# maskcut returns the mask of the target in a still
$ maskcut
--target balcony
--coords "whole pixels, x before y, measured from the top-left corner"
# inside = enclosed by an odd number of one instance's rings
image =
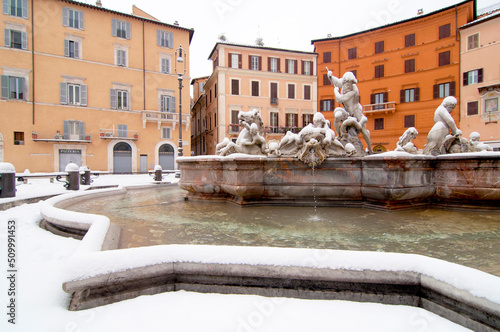
[[[136,140],[138,139],[138,135],[137,131],[133,130],[111,129],[100,129],[100,139],[113,139],[132,140]]]
[[[172,130],[175,130],[176,125],[179,123],[179,113],[173,113],[161,112],[157,111],[143,110],[142,113],[143,128],[145,128],[147,122],[156,122],[158,126],[158,129],[160,129],[162,125],[168,124],[172,124]],[[186,128],[187,132],[189,129],[189,125],[191,121],[191,118],[189,114],[182,114],[182,120],[183,124]]]
[[[228,127],[228,133],[239,133],[240,129],[240,128],[239,124],[229,124]]]
[[[364,114],[369,114],[382,113],[386,114],[390,113],[394,113],[396,110],[396,102],[394,101],[390,101],[392,102],[389,102],[374,104],[363,105],[363,110]]]
[[[31,135],[32,140],[36,142],[46,142],[69,143],[91,143],[91,137],[90,133],[84,135],[74,134],[70,134],[64,135],[59,132],[53,133],[43,133],[45,132],[37,133],[33,132]]]

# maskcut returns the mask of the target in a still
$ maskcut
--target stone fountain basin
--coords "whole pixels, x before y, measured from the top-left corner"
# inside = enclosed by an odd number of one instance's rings
[[[81,200],[98,199],[104,196],[121,194],[125,191],[145,188],[142,186],[81,192],[63,195],[43,202],[40,208],[44,221],[69,235],[73,232],[82,237],[82,243],[66,265],[67,273],[62,289],[71,294],[70,310],[81,310],[141,296],[176,290],[231,294],[255,294],[264,296],[330,300],[334,299],[416,306],[424,308],[463,326],[479,331],[491,331],[500,329],[500,278],[477,270],[421,255],[312,249],[171,245],[115,250],[105,250],[114,248],[119,235],[107,217],[64,210],[64,207]]]
[[[187,191],[189,199],[204,200],[223,200],[242,205],[347,206],[351,207],[360,206],[382,209],[398,209],[434,205],[461,208],[500,209],[500,152],[468,153],[439,156],[413,155],[403,152],[390,152],[358,158],[329,158],[313,169],[295,158],[278,158],[244,155],[189,157],[182,157],[177,160],[181,170],[181,179],[178,186]]]

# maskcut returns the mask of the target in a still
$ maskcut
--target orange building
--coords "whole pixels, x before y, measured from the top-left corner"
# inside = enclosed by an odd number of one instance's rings
[[[473,131],[481,134],[481,141],[486,143],[496,150],[500,152],[500,62],[498,58],[500,51],[500,41],[498,37],[500,28],[500,11],[485,15],[470,23],[460,28],[461,44],[461,70],[462,74],[461,87],[460,112],[461,116],[460,125],[464,137],[468,138]]]
[[[209,78],[207,75],[206,77],[196,78],[191,81],[191,85],[193,86],[193,99],[194,103],[191,109],[191,142],[192,150],[194,155],[202,155],[206,154],[206,139],[207,123],[206,108],[208,96],[204,92],[204,86]]]
[[[338,106],[334,99],[334,89],[327,77],[327,68],[332,71],[334,76],[340,77],[349,70],[357,76],[361,102],[365,114],[368,118],[367,128],[371,134],[372,148],[376,151],[394,150],[399,138],[408,127],[415,127],[420,134],[414,142],[418,149],[423,149],[427,135],[434,123],[434,112],[445,97],[451,95],[459,98],[460,70],[460,40],[458,32],[459,27],[475,19],[476,13],[476,1],[468,0],[434,12],[380,27],[344,36],[312,40],[315,50],[318,54],[318,95],[319,109],[333,124],[333,110]],[[458,125],[459,119],[458,106],[452,114]]]
[[[132,15],[101,8],[99,0],[96,6],[69,0],[32,0],[3,1],[0,26],[5,41],[0,50],[1,96],[0,103],[0,161],[11,162],[19,173],[27,169],[33,172],[63,171],[66,164],[72,162],[97,170],[106,170],[112,172],[145,172],[158,164],[170,169],[175,168],[179,130],[186,131],[183,144],[185,154],[190,154],[189,111],[185,112],[182,129],[178,125],[179,82],[174,70],[175,52],[180,44],[188,51],[194,31],[174,24],[163,23],[134,6]],[[182,95],[182,104],[188,109],[190,98],[188,91]],[[189,57],[185,57],[186,73],[184,78],[189,83]]]
[[[208,79],[203,88],[206,100],[205,115],[205,127],[193,127],[193,139],[204,141],[206,146],[203,154],[215,154],[217,144],[227,137],[235,141],[240,131],[238,117],[239,111],[259,110],[266,130],[264,135],[267,141],[280,141],[284,134],[289,130],[297,132],[304,126],[311,122],[314,114],[317,110],[317,98],[316,53],[296,51],[265,47],[240,45],[220,42],[215,45],[208,59],[213,61],[213,73]],[[193,118],[198,116],[192,113]]]

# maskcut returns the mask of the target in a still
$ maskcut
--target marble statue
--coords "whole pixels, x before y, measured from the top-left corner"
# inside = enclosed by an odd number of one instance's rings
[[[445,98],[440,106],[436,110],[434,116],[434,125],[429,132],[427,138],[427,143],[424,149],[423,153],[427,155],[437,155],[446,153],[463,152],[463,141],[461,137],[462,133],[457,127],[454,120],[450,114],[457,104],[456,97],[450,96]],[[452,135],[449,136],[450,130]]]
[[[469,143],[468,141],[469,148],[469,152],[491,151],[493,151],[493,148],[489,145],[479,141],[481,135],[477,132],[472,132],[469,137]]]
[[[334,76],[328,69],[327,76],[334,86],[335,98],[338,104],[343,104],[344,108],[340,107],[335,110],[334,115],[334,130],[338,133],[340,140],[344,145],[350,143],[354,145],[358,145],[358,154],[363,152],[361,143],[357,137],[361,133],[367,145],[368,153],[373,154],[371,143],[370,132],[366,129],[367,118],[363,113],[362,107],[359,101],[359,91],[357,87],[357,80],[352,72],[346,72],[341,79]],[[349,119],[348,124],[342,128],[341,125]],[[361,144],[361,150],[359,147]]]
[[[258,110],[253,110],[248,112],[244,112],[240,111],[238,115],[239,123],[243,128],[238,137],[236,143],[230,141],[227,137],[220,143],[216,147],[217,153],[222,156],[226,156],[235,153],[242,153],[254,155],[267,155],[267,149],[265,139],[262,135],[263,133],[263,121]]]
[[[412,140],[416,138],[418,135],[418,131],[413,127],[409,127],[405,132],[399,139],[395,151],[405,152],[413,154],[417,154],[417,149],[413,143],[412,144]]]

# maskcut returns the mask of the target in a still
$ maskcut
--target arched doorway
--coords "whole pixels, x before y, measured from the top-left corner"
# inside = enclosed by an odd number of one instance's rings
[[[376,145],[378,146],[373,147],[373,151],[376,153],[380,153],[387,152],[387,150],[384,146],[380,145]]]
[[[174,149],[171,145],[167,144],[163,144],[159,149],[159,165],[165,170],[175,170],[174,155],[175,154]]]
[[[132,150],[131,146],[127,143],[123,142],[118,142],[113,148],[113,173],[132,173]]]

